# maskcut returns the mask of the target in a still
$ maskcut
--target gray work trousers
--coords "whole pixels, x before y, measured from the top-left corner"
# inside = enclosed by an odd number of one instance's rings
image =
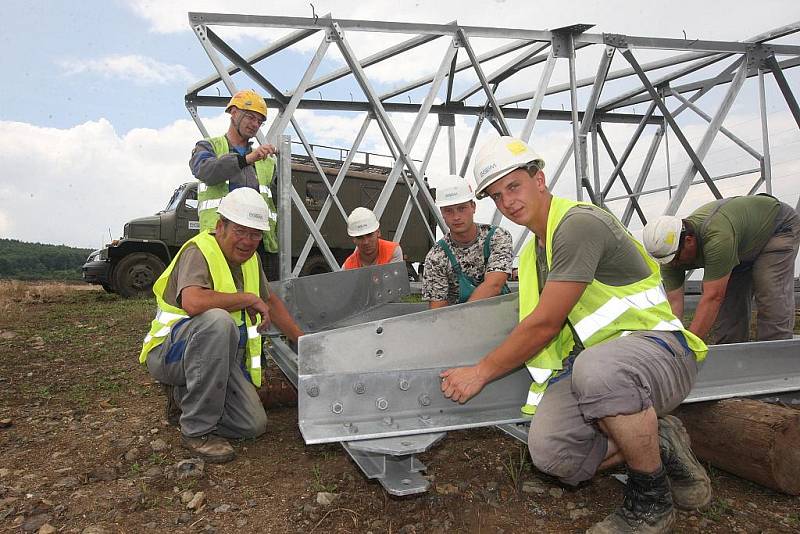
[[[253,438],[265,433],[267,420],[263,406],[242,364],[245,348],[240,346],[240,332],[227,310],[212,309],[176,324],[164,342],[149,353],[147,360],[147,367],[152,376],[162,383],[173,385],[175,399],[182,411],[180,426],[182,434],[188,437],[197,437],[211,433],[228,438]]]
[[[792,339],[795,319],[794,276],[795,261],[800,243],[800,216],[795,212],[769,240],[756,258],[751,262],[741,264],[732,272],[727,285],[725,297],[709,337],[710,344],[719,344],[745,342],[749,340],[752,301],[755,300],[757,310],[756,329],[756,341]]]
[[[641,331],[590,347],[579,354],[573,363],[571,373],[557,376],[547,388],[532,420],[528,440],[532,461],[538,469],[558,478],[566,484],[575,485],[593,477],[608,452],[608,438],[597,425],[597,421],[606,417],[635,414],[653,407],[659,416],[667,414],[678,406],[693,388],[698,369],[694,354],[685,343],[683,337],[671,332]]]

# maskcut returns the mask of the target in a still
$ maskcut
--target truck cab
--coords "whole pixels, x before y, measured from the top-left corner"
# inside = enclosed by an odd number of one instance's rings
[[[182,245],[199,231],[199,223],[197,211],[197,192],[196,183],[181,184],[174,192],[165,208],[154,215],[132,219],[125,224],[122,238],[113,241],[104,248],[95,251],[91,254],[82,268],[83,281],[94,284],[100,284],[106,291],[118,293],[125,297],[131,297],[149,294],[153,284]]]

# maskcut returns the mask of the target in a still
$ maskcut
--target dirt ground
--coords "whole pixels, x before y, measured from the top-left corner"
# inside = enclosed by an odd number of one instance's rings
[[[622,485],[607,474],[577,488],[567,488],[532,468],[525,447],[493,428],[450,433],[443,442],[421,456],[432,484],[428,493],[401,498],[389,497],[378,483],[367,480],[338,445],[305,446],[297,429],[295,407],[268,408],[269,428],[265,437],[236,444],[238,459],[225,465],[178,463],[190,457],[180,446],[179,432],[164,421],[164,399],[157,385],[137,362],[140,345],[154,311],[152,300],[123,300],[99,291],[84,291],[64,286],[0,283],[0,532],[62,532],[96,534],[106,532],[371,532],[376,533],[465,532],[581,532],[607,514],[621,499]],[[800,532],[800,498],[783,495],[711,468],[715,498],[710,509],[701,513],[680,513],[676,532]],[[336,494],[331,504],[318,504],[319,493]]]

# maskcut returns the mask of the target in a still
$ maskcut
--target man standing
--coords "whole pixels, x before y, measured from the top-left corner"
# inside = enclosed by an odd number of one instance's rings
[[[466,180],[458,176],[448,176],[446,184],[436,190],[436,203],[449,229],[448,234],[431,248],[424,261],[422,299],[428,301],[431,309],[443,307],[447,305],[482,299],[508,292],[507,281],[511,273],[513,257],[512,238],[506,229],[474,222],[476,205],[472,189]]]
[[[273,145],[265,144],[253,149],[251,140],[266,120],[267,108],[264,99],[253,90],[244,90],[236,93],[229,101],[225,111],[231,115],[228,131],[225,135],[199,141],[195,146],[189,163],[192,174],[201,182],[198,186],[198,210],[201,230],[213,231],[218,220],[217,209],[222,198],[230,192],[241,187],[249,187],[262,194],[270,210],[269,226],[263,233],[263,239],[258,251],[269,280],[276,280],[278,276],[278,246],[276,230],[276,212],[270,187],[273,181],[276,149]]]
[[[795,319],[794,284],[794,268],[800,242],[800,216],[795,209],[768,195],[755,195],[729,198],[713,201],[700,207],[685,219],[673,216],[662,216],[644,226],[643,241],[648,251],[660,265],[671,308],[677,317],[682,318],[684,306],[684,283],[687,270],[703,268],[703,292],[689,329],[699,337],[708,339],[713,343],[732,343],[748,341],[752,299],[754,295],[758,311],[756,339],[760,341],[792,338]]]
[[[530,229],[535,235],[520,256],[520,321],[505,341],[473,366],[443,371],[441,387],[445,396],[462,403],[479,393],[485,384],[526,363],[534,378],[524,411],[534,412],[528,444],[534,465],[571,486],[592,478],[598,470],[623,463],[627,466],[628,477],[622,506],[588,531],[593,533],[644,532],[669,532],[675,520],[674,506],[700,509],[711,500],[710,480],[691,452],[688,435],[678,419],[664,414],[677,407],[689,392],[695,380],[698,361],[704,359],[707,349],[701,340],[685,329],[672,313],[663,290],[658,266],[615,217],[595,206],[552,196],[546,187],[542,160],[520,139],[502,137],[486,143],[476,157],[477,196],[488,195],[507,218]]]
[[[236,452],[226,439],[253,438],[265,433],[266,415],[256,392],[261,383],[261,332],[272,322],[294,343],[303,333],[292,319],[282,301],[270,292],[256,250],[269,223],[269,209],[261,196],[250,188],[241,188],[233,191],[221,200],[214,234],[203,231],[185,243],[153,287],[158,305],[158,312],[145,339],[139,360],[160,383],[172,386],[167,403],[176,402],[181,412],[179,422],[182,446],[210,462],[225,462],[234,458]]]
[[[346,270],[353,269],[375,265],[379,265],[403,261],[403,253],[399,244],[394,242],[381,239],[378,219],[372,211],[364,207],[356,207],[347,218],[347,231],[356,247],[355,251],[346,259],[342,267]]]

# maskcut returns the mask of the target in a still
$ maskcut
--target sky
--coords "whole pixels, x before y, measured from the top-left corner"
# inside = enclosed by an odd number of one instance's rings
[[[189,154],[201,135],[182,104],[187,87],[215,71],[188,23],[187,11],[310,17],[313,9],[308,2],[261,3],[226,1],[85,0],[81,2],[4,0],[0,30],[3,89],[0,106],[0,238],[95,248],[121,235],[125,221],[162,210],[175,186],[192,179],[188,166]],[[739,40],[800,19],[800,4],[796,0],[724,1],[641,2],[624,0],[543,2],[530,0],[343,1],[313,1],[314,14],[341,18],[474,25],[547,30],[577,23],[596,24],[591,32],[728,40]],[[772,79],[768,78],[767,96],[775,194],[794,206],[800,193],[800,134]],[[366,71],[377,91],[386,91],[437,69],[447,43],[441,42]],[[349,147],[364,115],[303,111],[295,117],[312,143]],[[762,147],[756,84],[748,81],[724,124],[759,151]],[[321,40],[314,36],[263,65],[282,90],[293,90]],[[553,169],[570,139],[569,124],[539,121],[530,142]],[[720,135],[706,161],[714,176],[757,166],[756,161]],[[215,28],[243,56],[260,49],[284,33],[280,30]],[[678,181],[688,165],[673,136],[669,148],[659,151],[651,186]],[[358,58],[407,36],[347,33]],[[350,79],[306,95],[310,98],[345,99],[362,95]],[[446,136],[441,135],[428,171],[433,184],[448,170]],[[498,96],[533,90],[539,72],[532,69],[530,76],[508,79]],[[706,126],[704,121],[688,112],[681,116],[683,129],[695,147]],[[219,109],[205,109],[200,112],[210,133],[222,133],[227,127],[227,116]],[[475,119],[457,116],[456,137],[459,165]],[[619,156],[633,127],[608,124],[606,130]],[[718,183],[723,194],[744,194],[755,179],[751,176]],[[679,215],[712,198],[705,188],[692,187]],[[635,176],[654,128],[649,129],[631,156],[628,174]],[[641,201],[648,215],[658,215],[669,200],[666,193],[648,196]],[[426,122],[411,155],[420,159],[436,124],[434,117]],[[578,76],[593,76],[599,47],[597,51],[578,56]],[[389,152],[376,128],[371,128],[362,148],[384,154]],[[574,172],[570,163],[555,192],[574,196]],[[344,64],[332,46],[318,72],[327,72]],[[544,107],[569,109],[569,99],[548,96]],[[414,116],[392,116],[403,138]],[[785,73],[800,98],[800,68]],[[474,74],[456,77],[456,92],[472,85]],[[704,98],[711,114],[722,93],[717,91]],[[474,46],[480,52],[500,43],[476,38]],[[483,201],[478,218],[488,219],[494,207]],[[561,64],[554,73],[553,84],[566,79],[566,70]],[[609,174],[613,166],[606,156],[600,162],[602,173]],[[483,128],[479,142],[496,135],[490,128]],[[640,61],[661,56],[642,51]],[[615,202],[610,207],[619,214],[625,203]],[[503,63],[501,59],[486,66],[487,72]],[[800,45],[798,36],[780,42]],[[618,56],[611,69],[626,66]],[[642,104],[624,110],[643,113]]]

